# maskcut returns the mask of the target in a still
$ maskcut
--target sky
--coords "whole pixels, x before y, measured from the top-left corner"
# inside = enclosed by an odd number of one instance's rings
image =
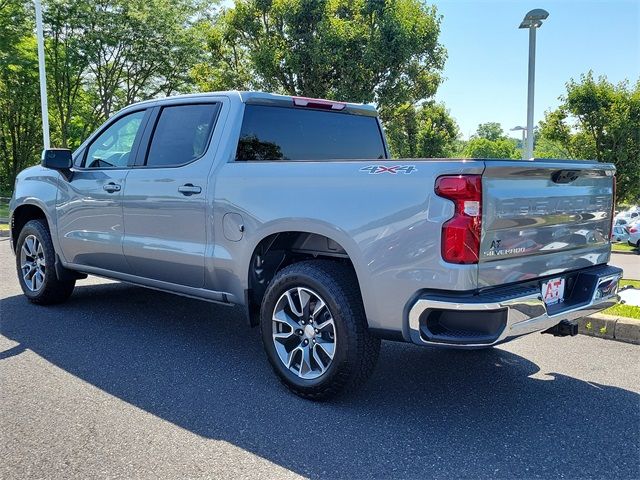
[[[432,0],[442,18],[440,41],[449,52],[444,72],[445,79],[435,98],[444,103],[458,123],[463,137],[467,138],[476,131],[478,124],[491,121],[500,122],[507,133],[518,138],[522,132],[508,132],[511,127],[526,124],[528,49],[528,31],[517,28],[527,11],[536,8],[543,8],[549,12],[549,16],[537,33],[534,123],[543,120],[544,112],[559,106],[558,97],[565,92],[565,83],[572,78],[576,79],[591,69],[596,75],[606,75],[609,80],[616,83],[625,79],[635,82],[640,78],[640,0],[539,0]]]

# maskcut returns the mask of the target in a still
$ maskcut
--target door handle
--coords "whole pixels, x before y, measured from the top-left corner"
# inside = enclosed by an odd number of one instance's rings
[[[104,190],[110,193],[116,192],[121,190],[121,186],[112,182],[105,184],[103,187]]]
[[[200,186],[195,186],[191,183],[187,183],[187,184],[180,186],[178,189],[179,192],[186,196],[188,196],[201,193],[202,189]]]

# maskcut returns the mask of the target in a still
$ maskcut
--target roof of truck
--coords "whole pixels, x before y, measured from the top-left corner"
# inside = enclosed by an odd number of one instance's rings
[[[293,106],[320,109],[324,109],[362,115],[373,116],[377,116],[377,110],[373,105],[322,99],[294,96],[276,94],[256,91],[217,91],[192,94],[178,95],[155,99],[147,100],[133,105],[152,103],[160,104],[182,98],[186,99],[203,98],[214,96],[223,96],[239,98],[241,102],[248,104],[256,104],[288,107]]]

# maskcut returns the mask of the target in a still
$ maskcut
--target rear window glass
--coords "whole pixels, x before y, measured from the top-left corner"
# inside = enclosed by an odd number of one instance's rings
[[[176,166],[185,164],[202,156],[206,149],[214,125],[217,108],[217,104],[195,104],[187,105],[163,107],[153,135],[146,162],[146,166]]]
[[[364,116],[318,110],[254,105],[246,105],[240,137],[235,160],[245,161],[250,160],[317,160],[340,159],[385,159],[385,151],[379,126],[376,118]]]

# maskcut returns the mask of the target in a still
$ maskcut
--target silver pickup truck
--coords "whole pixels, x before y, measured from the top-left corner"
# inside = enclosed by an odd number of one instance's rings
[[[265,350],[276,374],[294,393],[318,400],[363,382],[374,368],[382,339],[456,348],[485,348],[534,332],[575,335],[577,318],[616,304],[621,269],[608,266],[615,180],[613,165],[584,161],[543,160],[429,159],[391,160],[375,108],[364,105],[252,92],[221,92],[148,101],[124,108],[95,132],[74,152],[52,149],[43,152],[42,164],[19,173],[11,203],[11,233],[20,285],[29,300],[40,305],[67,301],[78,278],[92,274],[209,301],[245,306],[250,325],[260,325]]]

